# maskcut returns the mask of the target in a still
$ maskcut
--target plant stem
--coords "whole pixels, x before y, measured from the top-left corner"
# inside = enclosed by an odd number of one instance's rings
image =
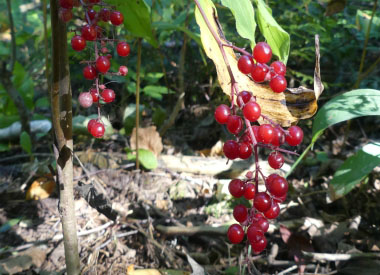
[[[50,68],[49,63],[49,51],[48,40],[47,21],[47,0],[43,0],[43,19],[44,37],[45,56],[45,76],[46,78],[48,91],[50,91],[51,87],[50,88],[51,84],[49,77],[49,72]]]
[[[139,114],[140,94],[140,76],[141,58],[142,39],[138,37],[138,53],[137,60],[136,79],[136,127],[136,168],[138,171],[139,167],[139,150],[138,139],[139,119]]]
[[[52,63],[53,65],[52,82],[50,94],[52,113],[52,120],[54,131],[54,144],[53,148],[57,165],[57,176],[56,180],[59,188],[59,209],[62,225],[64,240],[66,271],[68,275],[75,275],[80,274],[80,266],[76,225],[75,208],[73,190],[73,150],[72,127],[72,94],[70,82],[70,75],[67,52],[67,38],[66,25],[59,19],[58,12],[58,4],[56,0],[50,0],[52,33]]]

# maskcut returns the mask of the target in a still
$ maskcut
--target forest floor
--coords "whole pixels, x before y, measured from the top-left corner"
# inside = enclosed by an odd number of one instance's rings
[[[358,187],[344,197],[333,201],[329,200],[328,175],[331,168],[337,165],[334,160],[315,162],[296,170],[289,179],[291,187],[278,219],[272,221],[267,235],[268,243],[267,249],[259,255],[249,253],[245,244],[231,245],[226,238],[227,227],[233,222],[232,208],[242,201],[230,198],[227,187],[231,178],[243,177],[249,168],[239,162],[226,164],[225,158],[220,156],[203,156],[210,152],[198,151],[192,156],[186,156],[166,145],[159,158],[159,167],[152,171],[135,169],[134,164],[126,160],[122,147],[114,140],[99,148],[90,145],[86,151],[81,151],[89,145],[79,143],[76,154],[78,158],[74,158],[75,200],[82,274],[274,274],[296,274],[300,271],[306,274],[380,274],[380,203],[379,168],[371,174],[369,182]],[[44,184],[51,187],[47,168],[54,158],[45,146],[37,149],[33,161],[18,149],[0,155],[0,273],[25,274],[64,274],[64,251],[58,206],[58,196],[55,190],[48,197],[37,187]],[[26,200],[26,196],[34,196],[35,200]]]

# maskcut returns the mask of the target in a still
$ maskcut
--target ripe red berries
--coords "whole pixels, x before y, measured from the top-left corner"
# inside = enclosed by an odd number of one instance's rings
[[[119,42],[117,45],[117,52],[119,56],[124,57],[128,56],[130,53],[130,47],[128,43],[124,42]]]
[[[287,143],[291,146],[295,146],[299,145],[302,141],[303,139],[303,132],[301,128],[297,126],[291,126],[288,130],[288,135],[286,135],[285,139]]]
[[[223,104],[221,105],[220,105],[215,109],[214,116],[216,121],[220,124],[226,124],[229,116],[230,116],[230,110],[228,106]]]
[[[254,122],[257,121],[261,114],[261,109],[259,105],[255,102],[249,102],[244,106],[243,111],[244,117],[250,121],[250,122]]]
[[[76,51],[82,51],[86,46],[86,40],[81,36],[77,35],[72,38],[71,43],[72,48]]]
[[[260,63],[268,63],[270,60],[272,56],[272,51],[270,47],[267,43],[263,42],[260,42],[255,45],[253,52],[253,56],[256,61]]]
[[[242,73],[247,74],[251,73],[252,68],[254,64],[252,57],[245,55],[244,55],[240,57],[238,61],[238,68]]]
[[[91,80],[95,79],[97,75],[97,72],[95,67],[90,65],[86,66],[83,70],[83,74],[86,79]]]
[[[89,41],[93,41],[96,40],[97,36],[97,32],[95,27],[91,25],[87,25],[83,26],[81,31],[82,35],[83,38]]]
[[[231,243],[236,244],[240,243],[243,240],[244,236],[244,231],[240,224],[234,224],[230,226],[227,233],[228,239],[229,239]]]
[[[109,70],[110,66],[110,62],[108,58],[104,56],[99,56],[96,61],[96,68],[99,72],[104,73],[105,73]]]
[[[124,18],[121,12],[117,11],[112,11],[110,15],[110,20],[113,25],[117,26],[123,23]]]

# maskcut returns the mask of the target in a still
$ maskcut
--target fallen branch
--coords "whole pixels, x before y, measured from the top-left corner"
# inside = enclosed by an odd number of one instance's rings
[[[169,236],[178,235],[183,235],[190,236],[198,234],[214,234],[225,235],[227,232],[228,228],[231,224],[225,224],[227,225],[217,226],[219,227],[214,227],[207,225],[197,226],[191,227],[169,226],[158,225],[154,228],[162,233]]]

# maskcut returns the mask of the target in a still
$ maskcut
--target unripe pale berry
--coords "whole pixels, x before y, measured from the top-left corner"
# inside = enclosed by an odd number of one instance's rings
[[[81,92],[78,99],[80,104],[83,108],[88,108],[92,106],[93,102],[93,98],[90,92]]]

